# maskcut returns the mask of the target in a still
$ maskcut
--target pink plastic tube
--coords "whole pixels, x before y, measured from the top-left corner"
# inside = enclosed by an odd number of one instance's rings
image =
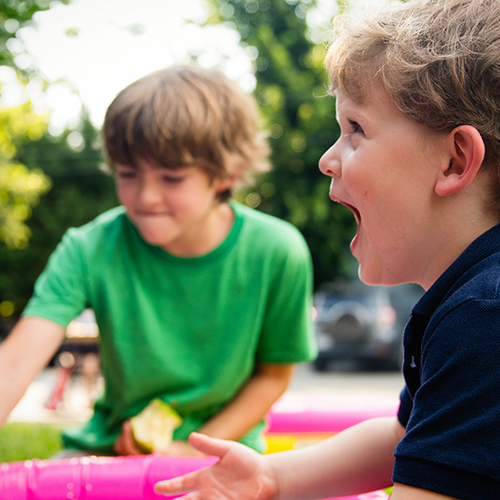
[[[31,461],[0,464],[0,500],[158,500],[168,498],[175,498],[181,495],[167,497],[154,493],[153,488],[156,482],[178,476],[214,464],[218,459],[214,457],[171,457],[156,455],[147,455],[139,457],[89,457],[57,461],[35,460]],[[268,433],[335,433],[367,419],[382,416],[395,416],[397,409],[397,404],[368,405],[364,404],[352,405],[328,403],[312,398],[283,398],[273,406],[269,416],[270,425]],[[343,497],[343,500],[388,500],[388,494],[379,491],[355,496]]]
[[[273,405],[268,415],[269,426],[268,433],[336,433],[341,431],[370,418],[392,416],[396,415],[399,401],[366,404],[362,402],[340,403],[318,399],[312,397],[304,398],[291,398],[283,397]]]
[[[217,457],[170,457],[154,455],[147,455],[138,457],[89,457],[56,461],[33,460],[25,462],[5,463],[0,465],[0,499],[5,500],[152,500],[165,499],[165,496],[154,493],[153,486],[158,481],[178,476],[211,465],[217,461]],[[180,496],[176,495],[169,498]]]
[[[156,482],[178,476],[211,465],[217,461],[217,457],[169,457],[153,455],[137,457],[93,457],[55,461],[38,460],[0,464],[0,499],[5,500],[154,500],[178,497],[178,495],[167,497],[154,493],[153,487]],[[380,491],[356,496],[343,497],[343,500],[387,500],[389,495]]]

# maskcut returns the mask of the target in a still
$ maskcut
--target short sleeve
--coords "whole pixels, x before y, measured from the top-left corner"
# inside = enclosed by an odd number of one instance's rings
[[[34,293],[23,312],[23,316],[36,316],[51,320],[61,325],[65,326],[83,311],[88,304],[87,296],[86,275],[82,254],[77,239],[74,235],[73,230],[69,229],[51,256],[44,270],[37,280],[34,287]]]
[[[410,417],[413,405],[411,397],[409,392],[406,386],[402,390],[400,394],[400,403],[397,415],[398,420],[401,425],[406,428],[408,421]]]
[[[273,265],[272,278],[269,285],[267,306],[257,353],[261,361],[272,363],[290,363],[313,360],[317,354],[313,330],[312,317],[312,262],[309,250],[301,234],[293,228],[296,232],[283,250],[276,256]]]

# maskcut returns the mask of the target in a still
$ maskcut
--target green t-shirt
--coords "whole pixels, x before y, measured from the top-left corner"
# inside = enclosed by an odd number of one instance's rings
[[[276,363],[294,363],[313,359],[316,354],[311,321],[312,268],[309,250],[299,231],[288,223],[231,201],[236,220],[225,241],[209,254],[194,258],[179,258],[145,242],[120,207],[108,211],[82,227],[69,229],[50,258],[46,268],[35,283],[35,292],[23,314],[45,318],[65,326],[86,308],[94,309],[100,333],[100,350],[105,392],[96,403],[93,417],[83,429],[68,430],[64,437],[66,446],[110,454],[123,421],[141,411],[151,399],[159,397],[174,406],[185,420],[174,435],[174,439],[184,439],[230,401],[252,375],[257,362]],[[261,424],[240,441],[262,451],[264,447]]]

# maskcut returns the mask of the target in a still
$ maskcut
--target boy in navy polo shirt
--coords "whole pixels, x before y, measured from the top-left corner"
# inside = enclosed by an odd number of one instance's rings
[[[418,283],[427,291],[414,309],[404,334],[406,383],[397,417],[367,421],[312,447],[262,457],[243,446],[194,434],[190,442],[201,451],[222,457],[214,467],[157,485],[160,492],[198,490],[188,498],[300,499],[350,495],[394,485],[391,500],[497,500],[500,496],[500,183],[500,0],[416,0],[394,4],[364,20],[349,18],[338,28],[338,37],[328,50],[327,65],[336,99],[341,136],[320,160],[320,171],[332,178],[330,198],[352,210],[359,226],[350,248],[359,262],[359,277],[368,284],[392,285],[408,282]]]

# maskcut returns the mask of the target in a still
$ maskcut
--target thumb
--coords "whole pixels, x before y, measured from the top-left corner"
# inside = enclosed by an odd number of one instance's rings
[[[229,450],[236,444],[232,441],[214,438],[196,432],[192,432],[189,437],[189,443],[195,448],[199,451],[208,455],[216,456],[221,458],[226,455]]]

